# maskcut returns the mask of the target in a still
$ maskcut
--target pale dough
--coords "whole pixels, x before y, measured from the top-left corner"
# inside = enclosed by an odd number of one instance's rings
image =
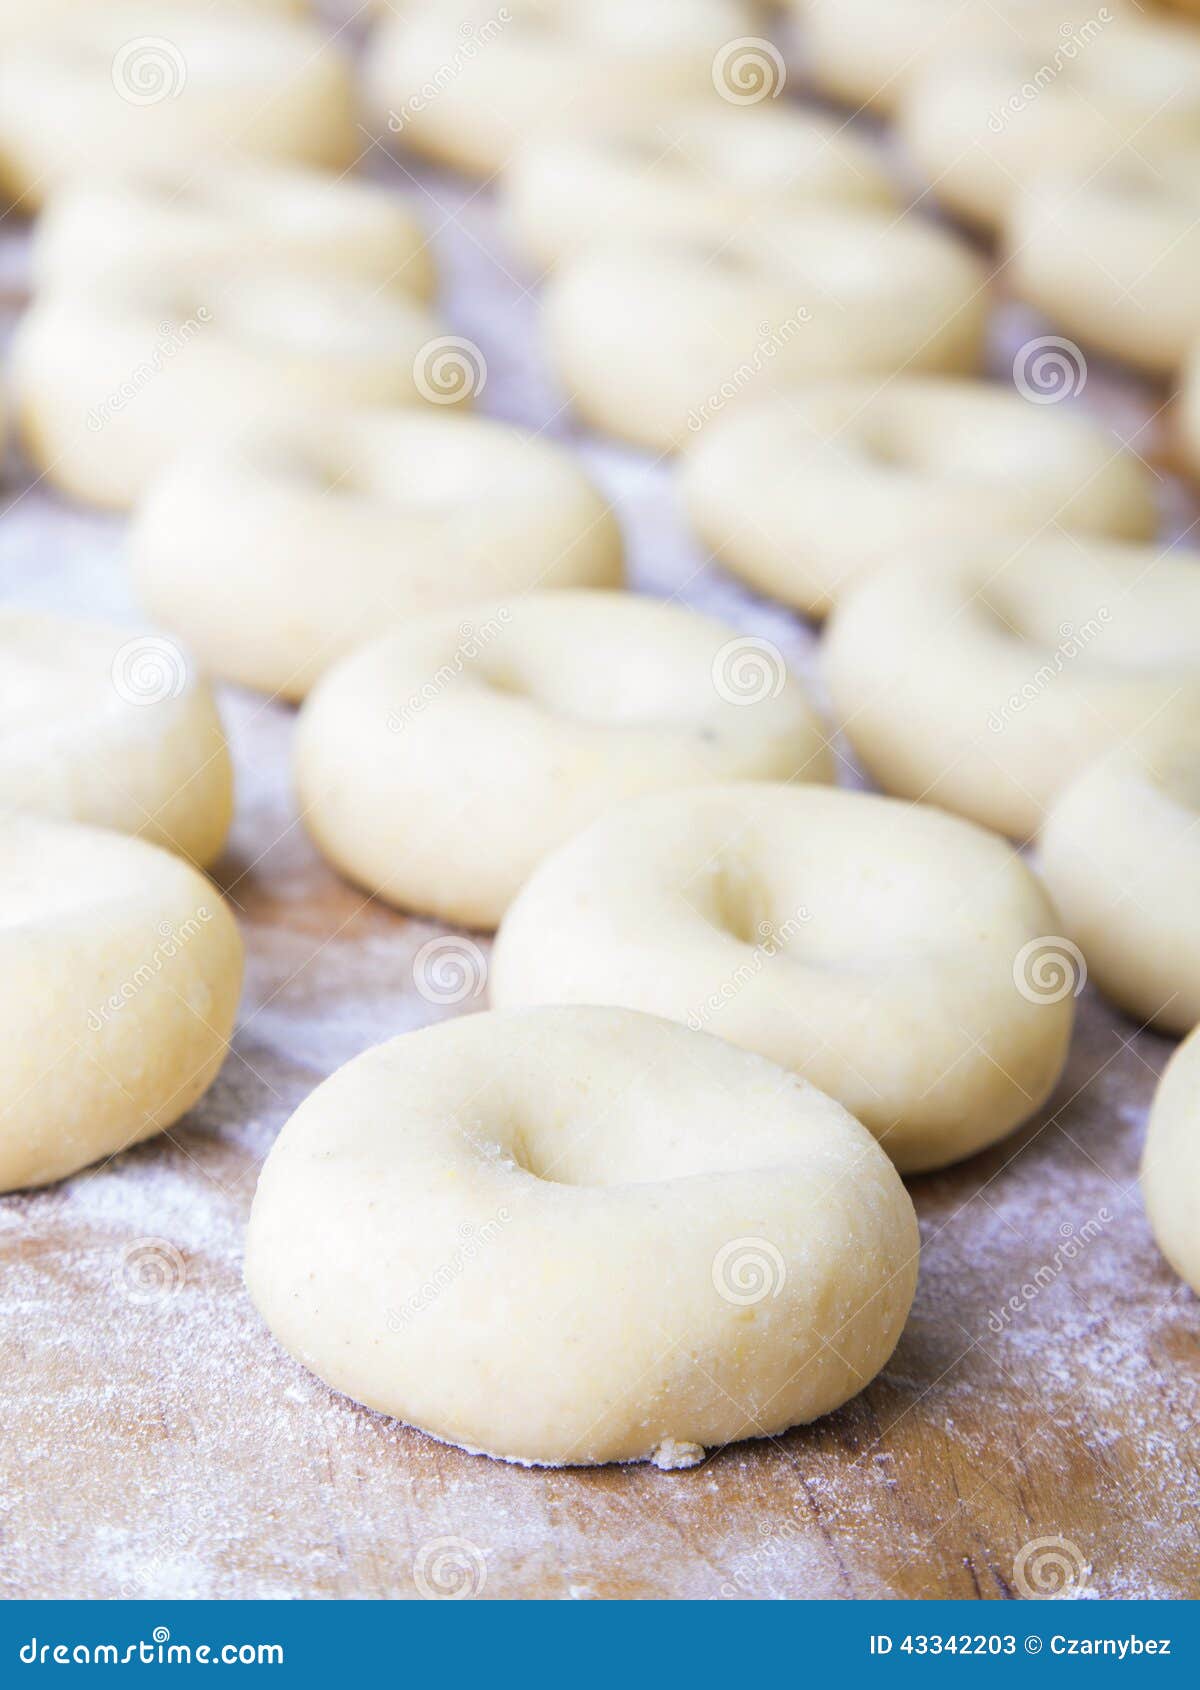
[[[1179,148],[1150,162],[1127,150],[1112,164],[1082,180],[1072,174],[1043,173],[1017,199],[1007,224],[1008,261],[1004,271],[1018,295],[1048,314],[1055,327],[1104,352],[1158,374],[1174,373],[1200,335],[1200,140],[1190,149]]]
[[[1062,793],[1051,809],[1041,839],[1041,866],[1046,884],[1063,918],[1064,929],[1082,947],[1092,981],[1128,1013],[1167,1032],[1188,1033],[1200,1022],[1200,711],[1188,731],[1170,734],[1153,730],[1134,744],[1121,746],[1089,768]]]
[[[115,833],[7,812],[0,819],[0,1191],[51,1183],[167,1128],[202,1096],[220,1069],[232,1028],[242,974],[242,948],[234,921],[215,887],[178,857]]]
[[[1195,554],[1092,538],[1050,536],[1030,539],[988,539],[897,561],[876,571],[839,603],[825,636],[824,663],[835,711],[865,768],[886,791],[950,809],[1019,839],[1037,834],[1055,797],[1089,762],[1156,722],[1164,732],[1196,720],[1200,705],[1200,563]]]
[[[305,405],[419,404],[429,395],[432,366],[445,336],[435,317],[415,301],[355,279],[256,270],[234,263],[173,272],[143,267],[86,290],[54,289],[37,298],[18,324],[12,348],[13,387],[24,444],[36,467],[65,491],[96,504],[127,507],[182,447],[228,438],[265,421],[284,421]]]
[[[831,762],[820,726],[776,647],[686,608],[625,593],[545,592],[424,618],[344,659],[320,680],[301,711],[296,742],[296,780],[304,820],[322,852],[350,878],[391,902],[471,926],[494,927],[522,883],[545,854],[619,800],[646,792],[708,780],[827,779]]]
[[[938,199],[954,212],[990,229],[1000,227],[1020,192],[1048,168],[1084,179],[1127,152],[1151,161],[1200,145],[1200,38],[1187,26],[1112,11],[1109,23],[1095,18],[1090,28],[1065,35],[1050,57],[1035,50],[936,62],[907,83],[898,111],[898,132]]]
[[[1161,1078],[1151,1110],[1141,1171],[1141,1185],[1151,1226],[1158,1245],[1176,1272],[1200,1295],[1200,1029],[1196,1030],[1176,1051]]]
[[[148,163],[183,170],[244,154],[344,169],[361,151],[349,63],[338,47],[312,24],[261,9],[133,2],[126,5],[66,8],[6,47],[0,62],[0,195],[36,209],[52,190],[77,179],[145,170]]]
[[[1032,874],[1004,841],[931,808],[833,789],[764,783],[663,793],[621,806],[577,836],[537,867],[503,920],[491,961],[491,1001],[499,1008],[554,1003],[612,1003],[669,1017],[753,1050],[804,1075],[863,1120],[902,1171],[923,1171],[955,1162],[1004,1136],[1046,1101],[1065,1062],[1073,1017],[1072,990],[1039,990],[1039,958],[1053,949],[1058,920]]]
[[[42,613],[0,609],[0,804],[67,821],[78,821],[137,835],[206,865],[219,854],[229,829],[233,805],[231,761],[209,686],[196,675],[185,652],[170,638]]]
[[[419,220],[395,194],[365,180],[291,165],[241,160],[201,165],[182,174],[153,170],[121,180],[80,181],[52,195],[34,229],[31,259],[34,289],[83,289],[136,269],[177,274],[246,262],[247,253],[308,274],[339,276],[395,290],[427,302],[435,293],[436,277],[427,235]]]
[[[734,105],[713,98],[663,107],[630,132],[620,134],[564,132],[539,136],[520,149],[501,179],[501,205],[514,246],[528,262],[542,270],[590,246],[615,239],[675,239],[719,246],[738,225],[819,204],[893,206],[896,196],[872,147],[832,118],[780,102]]]
[[[329,664],[392,624],[483,597],[546,588],[621,585],[622,543],[615,517],[569,453],[554,442],[499,422],[431,409],[314,417],[256,431],[239,441],[206,442],[173,462],[138,506],[130,541],[131,568],[138,591],[154,618],[181,631],[211,673],[290,698],[302,698]]]
[[[806,386],[774,399],[735,410],[700,432],[681,463],[680,486],[686,511],[699,537],[720,561],[758,590],[813,615],[825,615],[847,589],[899,550],[914,551],[927,543],[1009,529],[1035,530],[1045,525],[1148,539],[1157,527],[1153,477],[1136,456],[1115,449],[1110,431],[1084,414],[1037,406],[994,384],[948,377],[900,376],[885,384],[867,378]]]
[[[275,1143],[259,1181],[247,1236],[246,1279],[254,1301],[282,1345],[337,1390],[453,1444],[527,1465],[645,1461],[676,1467],[700,1461],[706,1448],[785,1430],[831,1411],[863,1388],[891,1356],[913,1298],[920,1245],[911,1201],[886,1157],[844,1109],[796,1076],[713,1038],[615,1008],[574,1008],[465,1016],[379,1045],[335,1073],[299,1108]]]
[[[866,209],[817,207],[748,228],[707,248],[670,241],[590,249],[559,266],[543,294],[546,338],[563,387],[586,422],[655,450],[675,450],[726,410],[820,376],[863,372],[970,371],[979,363],[986,312],[986,277],[978,258],[951,234],[919,218]]]
[[[488,178],[503,170],[526,138],[557,130],[619,129],[644,120],[674,99],[703,96],[714,98],[713,60],[731,42],[755,35],[753,6],[730,0],[603,0],[511,0],[500,10],[489,0],[464,0],[453,5],[423,4],[386,14],[373,33],[364,64],[367,103],[383,134],[402,146],[469,173]]]
[[[1059,0],[901,0],[785,0],[788,7],[802,22],[803,63],[817,88],[856,107],[865,105],[891,113],[908,86],[930,65],[967,56],[980,60],[1011,53],[1018,44],[1043,56],[1060,46],[1067,31],[1085,20]],[[1106,0],[1109,15],[1129,10],[1130,0]]]

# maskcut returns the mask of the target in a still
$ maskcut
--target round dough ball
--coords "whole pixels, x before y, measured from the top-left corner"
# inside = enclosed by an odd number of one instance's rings
[[[674,449],[732,405],[758,400],[820,375],[901,370],[972,370],[979,362],[986,313],[985,275],[978,259],[953,236],[915,217],[899,221],[880,211],[816,208],[740,234],[719,249],[700,251],[679,244],[590,250],[561,265],[543,295],[547,340],[563,385],[587,422],[656,451]]]
[[[916,1219],[904,1186],[868,1134],[836,1102],[774,1065],[704,1035],[615,1008],[554,1008],[522,1013],[470,1015],[380,1044],[338,1071],[303,1103],[275,1143],[260,1178],[247,1236],[246,1279],[252,1298],[282,1345],[336,1389],[452,1444],[532,1466],[651,1461],[670,1468],[695,1464],[707,1447],[780,1432],[834,1410],[864,1387],[892,1354],[914,1295],[919,1247]]]
[[[1081,945],[1092,980],[1129,1014],[1166,1032],[1187,1033],[1200,1022],[1200,721],[1184,734],[1152,732],[1134,745],[1119,746],[1073,781],[1052,806],[1041,839],[1041,871],[1067,931]]]
[[[996,385],[956,378],[900,376],[883,385],[869,378],[800,387],[785,396],[736,410],[704,430],[682,461],[680,481],[686,511],[699,536],[720,560],[757,590],[819,617],[825,615],[844,592],[901,549],[917,552],[933,540],[973,541],[981,532],[1058,526],[1131,538],[1150,538],[1157,525],[1152,475],[1133,454],[1115,452],[1110,432],[1082,413],[1036,406]]]
[[[436,319],[417,303],[354,280],[240,271],[236,268],[173,277],[146,270],[83,292],[51,292],[36,301],[17,325],[12,354],[13,384],[25,446],[36,466],[53,483],[83,500],[119,508],[131,504],[177,452],[194,443],[221,440],[265,422],[285,421],[301,406],[419,403],[432,392],[427,364],[445,342]]]
[[[302,811],[317,846],[344,874],[390,902],[474,927],[493,928],[524,880],[545,854],[615,803],[640,793],[709,780],[827,779],[831,765],[821,728],[776,647],[688,609],[624,593],[533,593],[512,603],[426,617],[344,659],[320,681],[299,716],[295,768]]]
[[[426,230],[403,202],[369,181],[297,167],[243,160],[198,166],[183,176],[161,171],[115,181],[79,181],[53,195],[34,230],[31,260],[35,289],[81,290],[119,279],[131,271],[185,275],[222,266],[233,269],[249,255],[268,253],[272,263],[306,274],[345,277],[428,301],[435,294],[436,278]]]
[[[907,83],[898,111],[898,131],[941,203],[956,213],[989,229],[1000,226],[1021,192],[1048,168],[1085,178],[1128,150],[1152,161],[1177,149],[1200,146],[1200,39],[1187,27],[1114,13],[1108,24],[1096,17],[1062,38],[1052,54],[1013,52],[1005,56],[971,57],[933,64]]]
[[[616,519],[568,452],[556,443],[498,422],[431,410],[314,417],[197,447],[173,462],[140,503],[130,541],[132,570],[141,598],[156,619],[181,631],[211,673],[275,694],[301,699],[330,664],[390,625],[481,598],[545,588],[621,585],[623,548]]]
[[[945,807],[1019,839],[1035,835],[1057,795],[1089,762],[1157,721],[1165,733],[1196,719],[1200,706],[1200,562],[1195,555],[1109,541],[1048,537],[1022,541],[993,539],[940,556],[898,561],[875,572],[840,603],[830,622],[823,655],[835,711],[867,772],[887,791]]]
[[[239,154],[345,169],[360,152],[354,120],[354,96],[348,61],[317,27],[262,10],[142,2],[108,7],[71,8],[6,48],[0,63],[0,193],[35,210],[52,190],[76,179],[143,171],[148,161],[180,171]]]
[[[620,134],[565,132],[539,136],[520,149],[501,180],[501,200],[513,243],[529,262],[543,269],[602,241],[668,239],[719,247],[739,225],[804,210],[813,204],[891,206],[896,198],[873,148],[832,118],[786,104],[733,105],[712,97],[659,110],[637,127]]]
[[[1159,156],[1153,164],[1127,151],[1109,167],[1081,181],[1075,175],[1042,174],[1017,199],[1008,223],[1006,274],[1018,295],[1047,313],[1068,335],[1157,374],[1174,373],[1200,334],[1200,146]]]
[[[208,686],[191,672],[186,655],[169,638],[39,613],[2,608],[0,612],[0,805],[138,835],[205,865],[219,856],[233,816],[232,768],[220,720]]]
[[[222,1066],[242,981],[242,948],[234,921],[221,897],[205,878],[177,857],[115,833],[12,813],[0,819],[0,1191],[49,1184],[169,1127],[203,1095]]]
[[[936,810],[828,788],[760,784],[659,793],[611,811],[544,861],[512,904],[500,929],[491,963],[491,999],[498,1008],[554,1003],[610,1003],[669,1017],[771,1058],[836,1097],[872,1131],[901,1171],[925,1171],[954,1162],[1005,1136],[1049,1096],[1065,1062],[1073,1017],[1071,990],[1045,993],[1030,985],[1029,959],[1055,943],[1056,918],[1034,877],[1004,842]]]
[[[729,0],[629,0],[508,0],[501,17],[490,0],[467,0],[454,6],[413,5],[383,19],[372,35],[364,67],[367,103],[379,122],[406,148],[476,176],[490,177],[506,167],[523,140],[557,130],[619,129],[640,122],[674,99],[714,95],[714,59],[726,45],[755,33],[753,7]]]
[[[1161,1078],[1151,1110],[1141,1172],[1143,1194],[1153,1233],[1161,1251],[1179,1275],[1200,1295],[1200,1028],[1176,1050]]]
[[[819,90],[850,104],[892,113],[905,90],[929,64],[969,56],[977,59],[1010,54],[1017,45],[1045,55],[1062,43],[1064,24],[1073,27],[1075,16],[1047,0],[989,0],[984,4],[946,0],[793,0],[786,2],[802,21],[804,70]],[[1128,0],[1106,0],[1109,14],[1127,10]]]

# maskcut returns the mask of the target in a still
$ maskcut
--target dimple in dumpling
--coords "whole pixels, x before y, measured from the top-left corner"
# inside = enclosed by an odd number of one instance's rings
[[[256,1305],[283,1346],[337,1390],[456,1445],[525,1464],[558,1465],[652,1460],[669,1467],[694,1464],[709,1446],[781,1431],[830,1411],[862,1389],[888,1360],[906,1318],[916,1279],[919,1240],[912,1205],[891,1165],[866,1131],[829,1097],[759,1057],[656,1018],[601,1007],[465,1016],[370,1049],[318,1088],[285,1126],[265,1165],[254,1201],[246,1248],[246,1280]]]

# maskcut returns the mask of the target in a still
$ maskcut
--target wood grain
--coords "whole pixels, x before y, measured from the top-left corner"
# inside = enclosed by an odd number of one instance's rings
[[[1200,1495],[1200,1311],[1154,1250],[1135,1185],[1146,1108],[1170,1045],[1134,1029],[1085,992],[1069,1069],[1050,1108],[1012,1140],[950,1172],[912,1182],[925,1242],[921,1282],[910,1326],[885,1374],[839,1414],[787,1436],[717,1451],[697,1470],[527,1471],[464,1455],[338,1398],[280,1352],[248,1303],[240,1279],[241,1238],[258,1168],[286,1115],[325,1075],[370,1043],[443,1014],[412,990],[412,956],[436,930],[365,901],[317,860],[295,812],[287,774],[291,712],[229,691],[222,696],[239,770],[239,821],[218,877],[238,911],[250,955],[246,997],[232,1055],[210,1096],[171,1133],[57,1188],[0,1202],[0,1591],[21,1596],[420,1597],[433,1543],[451,1538],[482,1597],[701,1598],[927,1596],[999,1600],[1030,1593],[1041,1539],[1059,1539],[1067,1589],[1107,1596],[1198,1595],[1195,1523]],[[440,220],[450,320],[487,351],[491,409],[571,437],[536,347],[536,308],[498,244],[487,200],[426,177],[415,188]],[[12,464],[0,524],[0,589],[9,600],[137,620],[121,563],[122,524],[61,505]],[[776,607],[758,603],[704,561],[679,527],[665,467],[582,436],[575,443],[617,502],[628,533],[636,585],[699,603],[777,641],[801,670],[811,668],[812,634]],[[1127,437],[1159,402],[1098,367],[1085,398],[1110,411]],[[161,1294],[148,1296],[136,1273],[140,1250],[163,1268]],[[1164,505],[1184,526],[1195,512],[1182,488],[1164,486]],[[1019,313],[996,324],[1001,349],[1030,327]],[[0,230],[8,257],[21,234]]]

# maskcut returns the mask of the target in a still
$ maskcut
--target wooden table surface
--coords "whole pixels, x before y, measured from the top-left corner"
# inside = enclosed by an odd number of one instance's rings
[[[1134,1182],[1147,1105],[1171,1044],[1137,1031],[1086,991],[1069,1067],[1050,1108],[1009,1141],[947,1173],[912,1181],[925,1249],[912,1320],[889,1367],[855,1402],[811,1428],[715,1453],[698,1469],[523,1470],[457,1452],[336,1396],[280,1352],[250,1306],[241,1283],[241,1240],[259,1166],[282,1122],[317,1082],[358,1051],[401,1030],[483,1006],[482,998],[447,1011],[413,991],[413,954],[437,929],[369,903],[322,866],[299,825],[287,775],[292,712],[230,690],[222,692],[240,783],[236,830],[217,877],[237,909],[249,952],[246,994],[232,1054],[211,1094],[170,1134],[54,1189],[0,1201],[0,1591],[9,1596],[418,1597],[463,1589],[486,1598],[929,1596],[999,1599],[1031,1594],[1196,1596],[1200,1489],[1200,1308],[1155,1252]],[[445,306],[453,326],[483,347],[490,371],[483,409],[572,437],[536,349],[536,307],[498,241],[486,197],[428,177],[417,183],[376,158],[374,167],[423,201],[449,274]],[[0,506],[0,593],[6,600],[140,621],[121,567],[122,522],[60,503],[11,460]],[[678,523],[667,470],[639,454],[578,437],[577,445],[615,500],[628,532],[635,585],[702,604],[777,642],[803,670],[811,665],[812,632],[707,566]],[[1086,391],[1128,436],[1160,404],[1095,370]],[[23,233],[0,223],[0,287],[21,292]],[[997,321],[997,370],[1011,341],[1043,326],[1004,312]],[[1164,508],[1177,526],[1190,510],[1181,489],[1163,482]]]

